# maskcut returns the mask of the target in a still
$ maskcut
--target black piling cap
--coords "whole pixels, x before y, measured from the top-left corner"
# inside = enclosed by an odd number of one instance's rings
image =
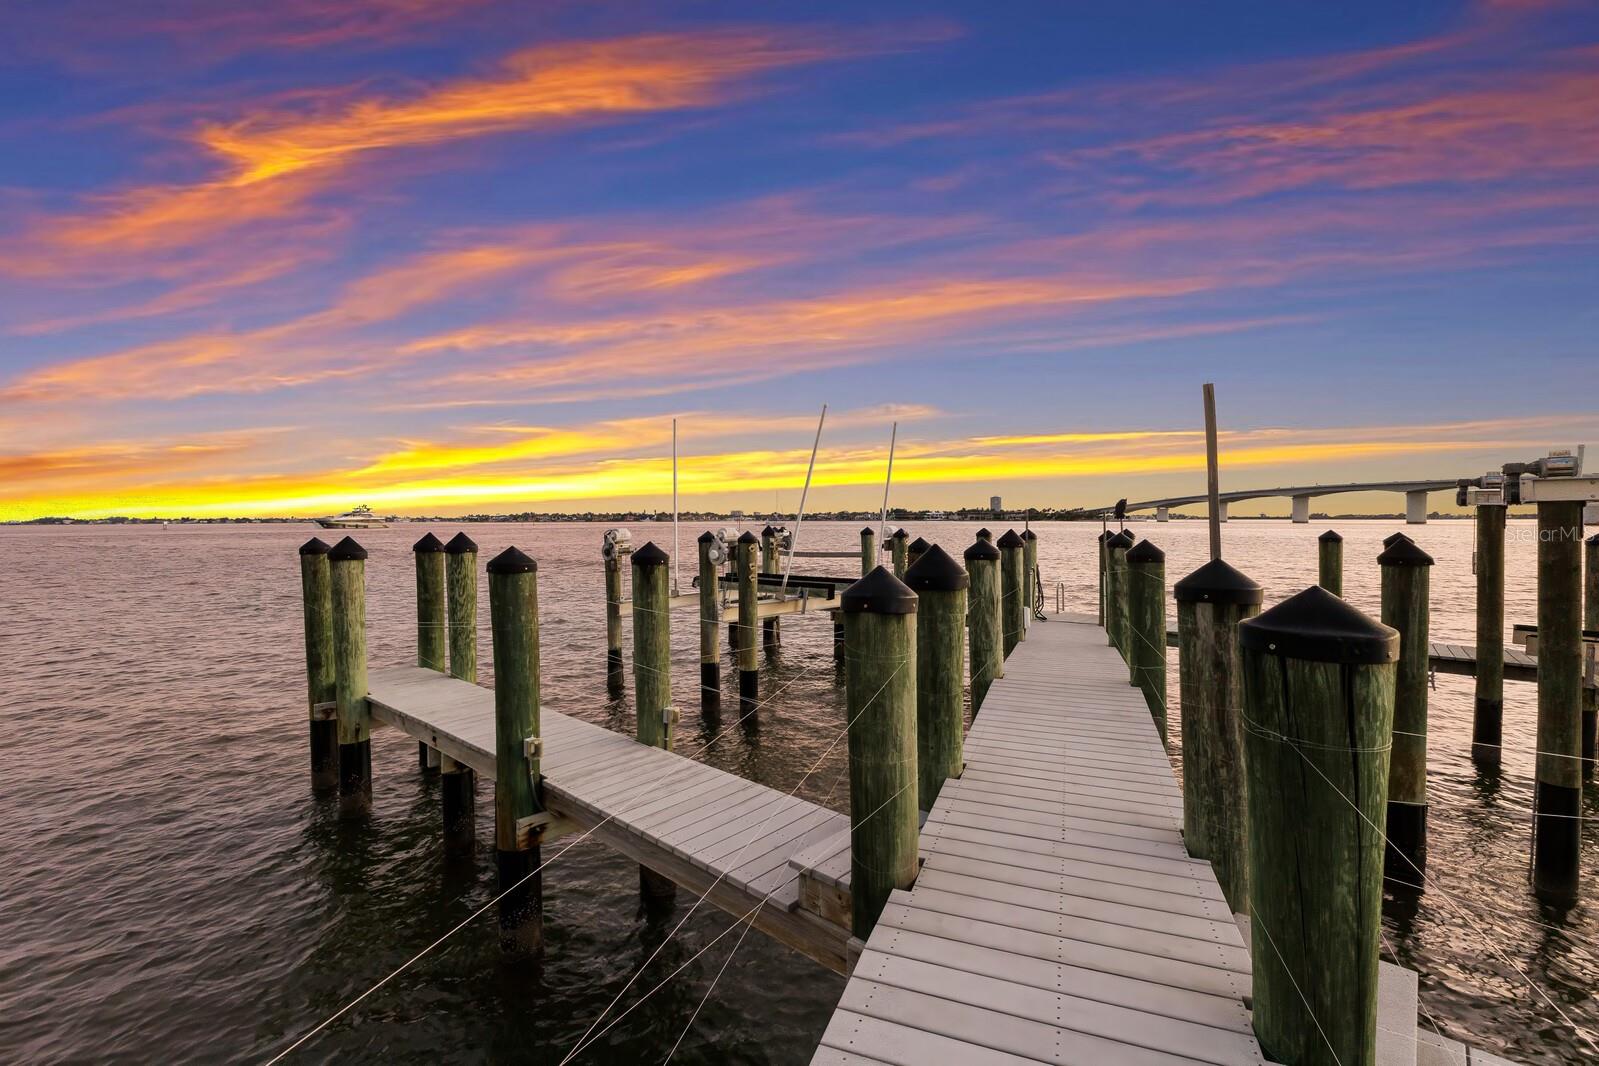
[[[976,537],[981,540],[990,540],[992,537],[992,533],[986,526],[977,530]]]
[[[486,569],[489,574],[516,574],[537,572],[537,562],[512,545],[488,562]]]
[[[1322,543],[1341,543],[1343,540],[1342,536],[1335,531],[1329,529],[1323,533],[1318,537],[1318,541]]]
[[[1433,558],[1407,537],[1395,541],[1378,556],[1377,561],[1380,566],[1423,567],[1435,565]]]
[[[1383,544],[1386,549],[1401,540],[1410,540],[1407,534],[1399,531],[1384,538]]]
[[[352,561],[365,560],[368,556],[367,551],[349,535],[337,542],[328,553],[330,561]]]
[[[737,539],[737,543],[744,544],[754,544],[758,543],[758,539],[752,531],[746,531]]]
[[[1135,543],[1135,539],[1132,533],[1126,530],[1123,530],[1113,536],[1111,540],[1107,541],[1107,546],[1113,550],[1118,548],[1126,550],[1132,547]]]
[[[1203,565],[1176,583],[1173,589],[1174,599],[1178,602],[1206,603],[1236,605],[1260,605],[1263,601],[1262,586],[1223,560],[1215,559]]]
[[[907,532],[902,528],[895,531],[890,537],[890,539],[907,540],[908,536]]]
[[[416,542],[413,546],[413,551],[419,553],[442,553],[445,549],[444,544],[433,534],[429,532]]]
[[[1015,549],[1023,547],[1023,541],[1013,529],[1008,531],[1000,537],[997,543],[997,547],[1001,549]]]
[[[651,541],[633,552],[631,562],[632,566],[636,568],[647,568],[666,565],[670,562],[669,555]]]
[[[706,531],[697,538],[698,543],[711,543],[715,541],[716,537],[714,533],[710,531]]]
[[[1038,539],[1036,534],[1031,529],[1027,529],[1022,532],[1021,537],[1025,541],[1030,541]]]
[[[458,533],[445,545],[445,551],[450,554],[461,554],[474,553],[478,552],[478,545],[463,533]]]
[[[1302,660],[1347,664],[1377,664],[1397,661],[1399,654],[1399,631],[1380,623],[1319,586],[1311,586],[1259,615],[1239,623],[1239,639],[1241,648]]]
[[[918,537],[908,545],[907,551],[911,553],[925,553],[931,545],[922,537]]]
[[[879,566],[851,585],[843,593],[839,602],[844,613],[914,614],[918,606],[916,594],[887,567]]]
[[[763,528],[761,535],[763,538],[775,536],[776,531],[774,527],[770,525]]]
[[[998,560],[1000,556],[999,550],[991,543],[986,540],[978,539],[971,546],[967,548],[963,554],[964,559],[968,562],[976,560]]]
[[[876,531],[873,527],[863,527],[860,532],[861,537],[869,535],[875,535]]]
[[[1146,539],[1133,547],[1127,552],[1126,561],[1130,564],[1153,563],[1164,563],[1165,553],[1157,547],[1150,541]]]
[[[928,546],[917,562],[907,569],[904,583],[916,592],[931,591],[954,591],[969,588],[970,580],[964,568],[937,544]]]
[[[301,556],[328,554],[330,547],[319,538],[314,537],[301,545],[298,551]]]

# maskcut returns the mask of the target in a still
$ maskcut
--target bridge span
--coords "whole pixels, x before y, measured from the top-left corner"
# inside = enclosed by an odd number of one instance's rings
[[[1428,493],[1456,489],[1458,478],[1442,479],[1331,484],[1228,491],[1219,493],[1220,508],[1219,519],[1227,522],[1229,503],[1255,499],[1289,497],[1292,501],[1292,522],[1307,524],[1310,516],[1310,500],[1315,497],[1345,493],[1378,491],[1402,493],[1406,496],[1406,519],[1408,524],[1426,524]],[[1128,503],[1125,510],[1129,513],[1154,509],[1156,521],[1167,521],[1172,508],[1206,503],[1209,497],[1203,493]],[[1086,509],[1087,514],[1100,515],[1113,513],[1114,507]]]

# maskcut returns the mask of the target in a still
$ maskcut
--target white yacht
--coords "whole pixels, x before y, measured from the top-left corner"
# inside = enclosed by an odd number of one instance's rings
[[[360,505],[340,515],[315,519],[318,525],[327,529],[387,528],[387,522],[373,514],[368,506]]]

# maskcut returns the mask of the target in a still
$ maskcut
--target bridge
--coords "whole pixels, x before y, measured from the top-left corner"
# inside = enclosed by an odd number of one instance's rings
[[[1309,523],[1310,500],[1315,497],[1354,492],[1388,492],[1403,493],[1406,498],[1406,519],[1408,524],[1426,524],[1428,493],[1456,489],[1458,478],[1441,479],[1331,484],[1228,491],[1219,493],[1220,508],[1219,521],[1228,521],[1228,504],[1252,499],[1288,497],[1292,500],[1292,521],[1299,524]],[[1209,502],[1206,493],[1127,503],[1126,512],[1154,510],[1156,521],[1168,521],[1171,508]],[[1094,516],[1107,515],[1115,511],[1112,506],[1088,509],[1083,513]]]

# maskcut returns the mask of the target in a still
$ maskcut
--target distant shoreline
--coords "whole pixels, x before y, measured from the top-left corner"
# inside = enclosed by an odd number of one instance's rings
[[[388,523],[399,525],[448,522],[473,523],[644,523],[671,522],[671,513],[616,512],[552,513],[448,515],[444,516],[380,516]],[[318,519],[310,516],[276,517],[141,518],[121,516],[87,519],[55,516],[0,522],[4,526],[54,526],[314,524]],[[918,511],[893,509],[888,519],[894,523],[940,521],[1017,522],[1099,522],[1100,518],[1063,511]],[[679,514],[679,522],[794,522],[794,514],[772,514],[692,512]],[[1310,522],[1369,520],[1405,521],[1403,513],[1341,514],[1312,513]],[[881,516],[874,512],[832,512],[807,514],[807,521],[877,522]],[[1230,515],[1229,522],[1266,521],[1289,521],[1288,515]],[[1427,521],[1471,520],[1473,515],[1431,512]],[[1168,522],[1205,522],[1205,516],[1172,514]],[[1509,519],[1534,519],[1536,513],[1529,508],[1525,513],[1509,512]],[[1127,522],[1155,524],[1153,516],[1128,516]]]

